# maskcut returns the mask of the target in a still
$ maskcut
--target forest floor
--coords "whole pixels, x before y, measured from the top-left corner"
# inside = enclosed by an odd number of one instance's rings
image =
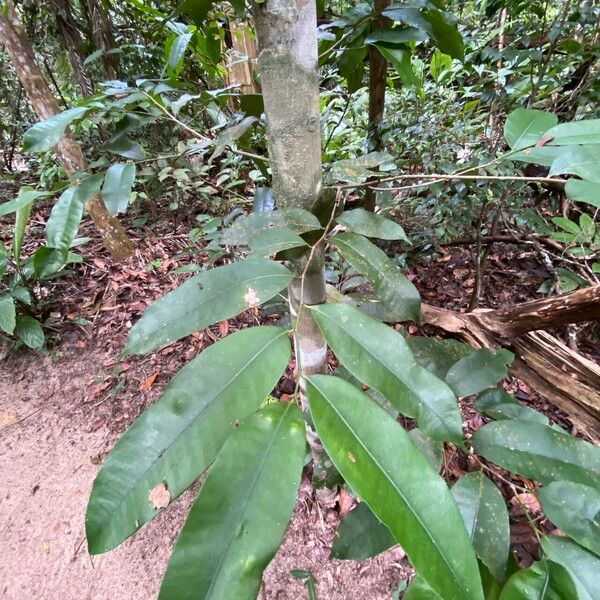
[[[148,228],[138,230],[135,256],[125,265],[113,266],[94,242],[82,247],[87,260],[54,284],[59,303],[49,303],[45,322],[57,330],[43,358],[22,350],[0,359],[0,596],[8,600],[38,599],[87,600],[148,600],[155,598],[170,550],[197,489],[189,490],[118,549],[101,556],[89,557],[84,539],[84,513],[93,478],[120,433],[149,405],[156,400],[173,374],[191,357],[231,331],[255,322],[260,316],[253,311],[172,344],[148,356],[119,359],[128,330],[149,303],[177,286],[185,276],[172,274],[179,266],[207,259],[199,249],[189,253],[189,225],[174,217],[159,235]],[[296,568],[309,571],[316,580],[319,600],[389,600],[399,583],[413,574],[400,547],[363,562],[328,559],[340,513],[346,510],[343,492],[317,498],[307,478],[303,479],[299,499],[283,545],[265,573],[262,600],[290,600],[309,597],[303,583],[289,573]],[[538,297],[536,290],[549,275],[532,254],[498,245],[490,255],[482,306],[494,307]],[[408,272],[427,302],[464,310],[473,286],[471,251],[454,248]],[[513,503],[511,526],[516,554],[523,563],[531,562],[537,552],[528,524],[517,503]],[[577,434],[566,417],[522,382],[507,377],[506,385],[520,401],[548,414],[553,420]],[[443,473],[450,481],[470,468],[468,463],[448,449]],[[465,428],[478,428],[481,417],[463,403]],[[289,373],[277,389],[277,394],[292,392]],[[582,351],[588,350],[586,340],[598,337],[594,328],[582,336]],[[534,497],[519,499],[535,512]]]

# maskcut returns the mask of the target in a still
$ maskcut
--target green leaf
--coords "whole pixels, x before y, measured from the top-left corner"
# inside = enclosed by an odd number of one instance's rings
[[[34,201],[32,201],[19,207],[16,211],[12,244],[13,258],[16,264],[20,265],[20,255],[24,239],[25,232]]]
[[[553,138],[548,143],[551,145],[577,145],[600,144],[600,119],[584,119],[586,120],[574,121],[560,124],[555,126],[546,133]]]
[[[489,407],[483,411],[486,415],[495,420],[509,420],[516,419],[524,421],[535,422],[544,425],[549,425],[549,420],[545,415],[531,408],[520,405],[516,403],[500,403]]]
[[[69,248],[78,230],[80,221],[82,219],[84,206],[76,192],[76,186],[71,186],[63,192],[53,207],[47,222],[46,229],[46,242],[49,248],[64,249]]]
[[[146,353],[215,323],[233,317],[247,309],[255,307],[273,297],[291,282],[293,276],[286,268],[275,262],[263,259],[253,259],[218,267],[198,274],[186,281],[178,288],[156,301],[147,308],[130,332],[124,352],[128,354],[139,354]]]
[[[16,311],[14,301],[12,297],[8,295],[0,296],[0,329],[9,335],[13,333],[16,323]]]
[[[189,17],[194,22],[196,26],[200,27],[206,19],[209,11],[214,3],[215,0],[183,0],[185,1],[178,6],[178,10]]]
[[[306,443],[302,413],[292,404],[279,403],[267,407],[244,421],[223,446],[202,487],[174,547],[161,587],[159,600],[254,598],[258,595],[263,571],[276,552],[283,536],[292,512],[302,472]]]
[[[540,424],[517,420],[494,422],[486,425],[473,434],[472,444],[476,452],[506,469],[543,483],[559,480],[564,480],[597,486],[600,481],[600,449],[588,443],[559,431]]]
[[[560,174],[567,174],[576,175],[582,178],[593,182],[600,183],[600,142],[599,144],[586,146],[571,146],[567,148],[555,159],[550,168],[549,176],[554,176]]]
[[[83,213],[85,204],[90,197],[98,193],[103,178],[101,174],[86,177],[81,182],[66,189],[61,195],[52,209],[46,225],[46,243],[48,247],[64,250],[69,248],[76,236]]]
[[[448,14],[438,10],[429,2],[425,11],[418,8],[400,8],[390,7],[383,12],[384,15],[391,19],[422,30],[435,44],[440,51],[462,61],[464,54],[464,44],[462,38],[455,25],[448,16]]]
[[[426,368],[439,378],[444,379],[447,373],[453,364],[475,352],[475,349],[470,346],[451,339],[443,340],[421,336],[411,336],[406,339],[416,361],[422,366]]]
[[[164,482],[172,500],[180,495],[210,464],[239,421],[256,411],[272,389],[286,367],[290,354],[290,345],[286,333],[276,327],[252,327],[235,333],[209,347],[176,374],[158,401],[145,411],[119,439],[103,465],[94,483],[86,514],[86,534],[91,554],[102,553],[115,547],[158,513],[148,501],[149,492]]]
[[[289,229],[283,228],[279,229],[267,229],[259,231],[249,238],[249,245],[252,251],[262,256],[273,254],[285,250],[298,247],[307,246],[306,242],[299,236]]]
[[[145,158],[146,154],[143,148],[139,143],[132,140],[125,134],[122,134],[117,136],[101,147],[101,149],[125,158],[132,160],[141,160]]]
[[[514,358],[513,354],[507,350],[501,349],[494,351],[487,348],[482,348],[460,360],[451,367],[446,375],[445,380],[457,396],[462,397],[478,393],[503,379],[506,375],[508,370],[507,366],[511,364]]]
[[[364,181],[376,173],[372,170],[394,160],[393,157],[386,152],[372,152],[355,158],[341,160],[334,163],[331,168],[326,177],[327,181],[332,182],[338,181],[352,183],[359,183]]]
[[[559,564],[547,560],[543,560],[533,564],[529,569],[521,570],[512,575],[502,590],[498,600],[576,600],[578,597],[573,580],[566,569]]]
[[[257,120],[257,117],[249,116],[251,117],[246,117],[239,123],[224,130],[218,137],[215,143],[215,148],[210,158],[209,162],[220,155],[230,143],[238,139],[244,135]]]
[[[504,135],[510,147],[514,150],[519,150],[535,145],[549,129],[558,123],[558,118],[555,114],[540,110],[532,109],[518,108],[510,113],[505,124],[504,131]]]
[[[572,537],[577,543],[600,556],[600,493],[597,489],[577,483],[560,481],[551,483],[538,491],[537,495],[545,515],[549,519],[562,531]]]
[[[565,188],[565,193],[567,197],[575,201],[586,203],[597,208],[600,208],[600,186],[597,182],[574,179],[575,178],[569,178],[566,183]]]
[[[401,600],[443,600],[427,583],[418,573],[410,584],[403,596]]]
[[[506,155],[506,160],[525,162],[550,167],[554,161],[564,152],[564,149],[559,147],[546,145],[538,147],[530,147],[514,154],[511,152]]]
[[[42,348],[45,341],[44,333],[40,324],[35,318],[27,315],[17,317],[15,325],[14,335],[19,339],[27,346],[35,350]]]
[[[374,45],[384,47],[395,48],[403,46],[408,42],[426,40],[428,36],[420,29],[412,27],[400,29],[378,29],[371,32],[365,40],[365,45]]]
[[[436,50],[433,54],[429,66],[429,70],[430,74],[435,81],[438,81],[444,72],[451,69],[452,63],[452,58],[448,55]]]
[[[20,189],[16,198],[10,201],[0,204],[0,217],[3,217],[10,213],[15,212],[27,205],[31,205],[37,199],[49,196],[51,193],[35,190],[28,186],[25,186]]]
[[[468,473],[458,480],[451,489],[452,494],[459,508],[477,556],[487,566],[491,573],[498,581],[502,581],[505,576],[510,543],[509,518],[508,512],[502,495],[498,488],[480,471]]]
[[[387,47],[376,43],[375,46],[383,57],[395,68],[398,75],[403,83],[408,86],[421,87],[422,83],[421,78],[415,72],[412,65],[410,48],[406,47],[399,48]]]
[[[311,312],[329,344],[340,361],[349,372],[362,382],[380,392],[402,413],[417,420],[424,434],[436,440],[450,440],[462,446],[462,429],[460,413],[456,399],[449,387],[426,369],[417,364],[404,338],[393,329],[369,317],[350,305],[337,303],[311,307]]]
[[[577,595],[569,595],[564,598],[577,598],[577,600],[598,600],[600,587],[600,559],[566,538],[558,537],[546,537],[541,540],[542,549],[547,557],[554,562],[564,567],[569,573],[577,591]]]
[[[402,320],[411,320],[418,321],[420,316],[420,297],[416,288],[397,268],[381,249],[362,236],[351,232],[336,235],[331,239],[331,243],[336,246],[346,260],[354,269],[367,278],[382,301]]]
[[[347,227],[351,231],[369,237],[391,240],[402,240],[409,242],[403,229],[400,225],[378,214],[359,208],[348,211],[345,211],[336,218],[337,222]]]
[[[27,130],[23,136],[23,149],[33,152],[43,152],[51,149],[60,139],[64,134],[68,126],[74,121],[84,116],[89,109],[89,107],[82,106],[66,110],[40,122],[37,123]]]
[[[331,557],[336,559],[353,560],[362,560],[376,555],[398,544],[390,531],[373,513],[365,503],[361,502],[351,511],[343,517],[336,531],[336,537],[331,552]]]
[[[444,450],[443,445],[439,440],[435,440],[425,434],[421,429],[417,427],[409,431],[408,434],[416,448],[419,449],[434,470],[439,473],[443,462],[443,458]]]
[[[360,496],[373,512],[390,530],[407,554],[415,568],[435,591],[447,600],[482,600],[483,596],[477,562],[459,511],[443,479],[433,470],[420,452],[415,448],[408,435],[397,422],[365,394],[349,383],[335,377],[316,375],[308,379],[307,391],[311,412],[317,432],[328,454],[353,491]]]
[[[251,237],[258,231],[269,229],[281,229],[288,228],[296,234],[300,234],[321,229],[321,225],[315,215],[301,208],[284,208],[273,211],[263,212],[254,212],[238,219],[228,228],[223,231],[222,243],[229,245],[248,245]]]
[[[580,227],[574,222],[567,218],[561,217],[553,217],[552,219],[553,223],[562,229],[567,232],[576,235],[580,235],[581,231]]]
[[[51,248],[44,246],[38,247],[33,256],[33,266],[35,275],[40,279],[47,277],[56,273],[66,264],[69,252],[68,248],[61,249]]]
[[[136,165],[133,163],[120,163],[112,165],[107,169],[102,188],[102,198],[110,214],[115,215],[121,212],[125,212],[128,206],[129,197],[135,179],[136,171]]]
[[[194,33],[195,32],[189,31],[178,35],[173,39],[169,49],[169,52],[167,62],[167,68],[173,71],[177,70],[184,57],[185,53]]]

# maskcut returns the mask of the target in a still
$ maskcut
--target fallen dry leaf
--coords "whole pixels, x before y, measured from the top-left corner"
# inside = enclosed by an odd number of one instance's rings
[[[343,488],[340,491],[338,499],[339,507],[339,512],[340,516],[344,516],[353,509],[356,504],[356,499],[349,493]]]
[[[219,322],[219,333],[221,338],[226,337],[229,331],[229,324],[227,320],[226,320]]]
[[[142,381],[139,387],[139,391],[145,392],[149,391],[153,385],[158,375],[158,372],[155,372]]]
[[[256,292],[253,288],[249,288],[244,297],[244,300],[246,304],[247,308],[255,308],[259,306],[261,302]]]
[[[10,425],[16,422],[16,417],[15,415],[10,413],[3,412],[1,413],[0,414],[0,429],[1,429]]]
[[[171,496],[164,482],[162,482],[154,487],[150,492],[148,496],[148,501],[152,507],[156,510],[164,508],[170,503]]]

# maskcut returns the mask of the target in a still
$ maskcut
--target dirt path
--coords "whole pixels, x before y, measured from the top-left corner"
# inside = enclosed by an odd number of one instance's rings
[[[104,425],[98,426],[98,415],[105,407],[84,403],[87,388],[102,371],[102,365],[111,358],[108,354],[83,348],[77,351],[70,348],[54,352],[54,360],[27,354],[0,362],[0,596],[6,600],[44,599],[77,600],[149,600],[155,598],[173,541],[182,524],[193,494],[188,492],[122,546],[108,554],[91,558],[87,553],[84,537],[83,517],[91,485],[99,464],[114,442],[116,436]],[[283,546],[267,571],[261,599],[276,600],[308,598],[304,585],[290,576],[290,569],[309,569],[318,583],[319,600],[381,600],[391,598],[393,590],[408,571],[398,549],[363,563],[327,560],[337,518],[337,511],[318,511],[313,503],[299,501]]]

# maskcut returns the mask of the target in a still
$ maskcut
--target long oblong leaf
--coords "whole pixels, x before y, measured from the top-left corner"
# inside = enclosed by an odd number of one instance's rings
[[[556,125],[546,133],[552,138],[547,142],[551,145],[600,144],[600,119],[585,119],[583,120],[563,123]]]
[[[162,583],[159,600],[215,600],[257,598],[262,573],[277,550],[291,515],[302,471],[306,441],[302,415],[295,405],[278,403],[267,407],[246,420],[223,446],[203,485],[177,541]]]
[[[307,391],[311,412],[317,432],[329,456],[350,486],[390,530],[407,554],[415,568],[435,591],[447,600],[483,600],[483,595],[477,561],[458,508],[445,482],[431,467],[399,424],[370,398],[351,384],[333,376],[315,375],[308,379]]]
[[[178,288],[156,301],[145,310],[141,318],[130,331],[124,353],[139,354],[148,352],[208,326],[219,321],[233,317],[247,309],[256,307],[273,297],[291,282],[292,274],[281,264],[263,259],[252,259],[219,267],[197,274],[186,281]]]
[[[561,537],[548,537],[542,539],[541,544],[545,555],[552,561],[564,567],[568,571],[578,593],[567,597],[579,600],[598,600],[600,587],[600,558],[582,548],[567,538]]]
[[[331,556],[336,559],[359,560],[374,556],[396,545],[396,540],[390,531],[373,513],[365,503],[361,502],[353,510],[343,517],[336,531],[336,538],[331,550]]]
[[[409,241],[402,227],[397,223],[378,214],[359,208],[347,211],[345,211],[335,219],[337,222],[347,227],[354,232],[365,236],[389,240],[400,240]]]
[[[71,108],[37,123],[27,130],[23,136],[23,149],[34,152],[43,152],[51,149],[59,140],[64,134],[66,129],[73,121],[84,116],[89,109],[87,106]]]
[[[508,470],[544,483],[560,480],[572,481],[598,487],[600,483],[600,448],[542,424],[517,420],[506,420],[487,424],[473,434],[472,443],[476,452]]]
[[[420,296],[414,285],[403,275],[382,250],[364,237],[352,232],[346,232],[334,236],[331,240],[332,244],[336,246],[348,263],[357,271],[366,277],[373,286],[376,293],[387,306],[397,315],[400,320],[419,320],[420,312]]]
[[[536,563],[527,569],[520,570],[511,576],[501,592],[499,600],[559,600],[578,599],[577,592],[573,581],[567,570],[559,564],[547,560],[543,560]]]
[[[600,556],[600,491],[588,486],[577,483],[564,482],[553,482],[537,491],[537,495],[545,515],[562,531],[570,536],[579,544]]]
[[[510,543],[509,518],[508,512],[501,493],[495,485],[481,472],[472,472],[461,477],[451,489],[452,494],[458,505],[476,553],[482,562],[487,566],[491,573],[498,581],[502,581],[505,575]]]
[[[109,167],[106,172],[102,188],[102,198],[110,214],[115,215],[121,212],[125,212],[128,206],[129,197],[136,173],[136,165],[133,163],[117,163]]]
[[[506,121],[504,129],[504,135],[506,139],[513,151],[520,150],[535,145],[538,141],[547,131],[558,123],[558,117],[552,113],[535,109],[518,108],[510,113]]]
[[[86,515],[86,529],[89,551],[95,555],[113,548],[158,513],[148,501],[149,492],[164,482],[172,500],[182,493],[210,464],[229,435],[233,432],[237,422],[256,410],[269,393],[286,367],[290,354],[290,344],[286,333],[277,327],[255,327],[235,333],[209,347],[177,373],[158,401],[144,412],[117,442],[95,480]]]
[[[371,318],[350,305],[338,303],[311,307],[311,311],[326,339],[336,355],[349,372],[362,382],[380,392],[402,413],[417,420],[424,434],[434,439],[452,441],[462,446],[462,432],[461,417],[456,398],[448,385],[416,362],[403,336],[391,328]]]

